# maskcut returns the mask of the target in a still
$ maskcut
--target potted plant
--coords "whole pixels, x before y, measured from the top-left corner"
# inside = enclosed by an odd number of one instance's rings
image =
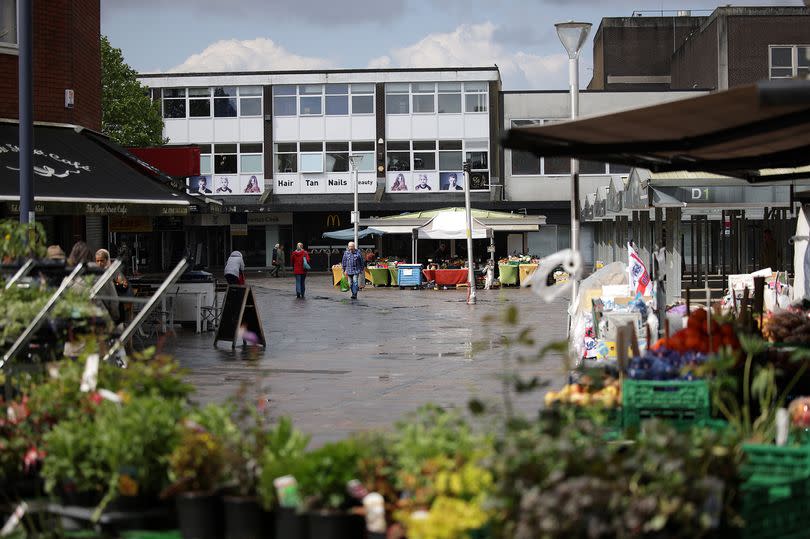
[[[300,497],[295,486],[291,485],[291,496],[286,499],[279,499],[276,486],[276,480],[294,474],[304,457],[310,438],[294,428],[290,419],[283,416],[275,426],[267,430],[262,437],[263,446],[258,473],[257,493],[265,510],[274,510],[275,516],[274,532],[277,538],[291,539],[304,538],[306,531],[305,527],[306,521],[300,516]]]
[[[222,508],[218,490],[223,482],[225,466],[225,449],[223,441],[229,435],[237,435],[238,431],[230,419],[230,408],[210,404],[187,418],[182,422],[179,442],[169,457],[169,474],[172,484],[164,491],[163,496],[175,496],[179,526],[183,537],[199,539],[220,539],[223,533],[223,521]]]

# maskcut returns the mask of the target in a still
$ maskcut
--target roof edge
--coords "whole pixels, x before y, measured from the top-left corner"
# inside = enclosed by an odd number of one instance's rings
[[[501,72],[496,64],[491,66],[471,67],[438,67],[416,68],[385,68],[377,69],[371,68],[307,70],[284,70],[230,71],[198,72],[168,72],[138,73],[136,78],[153,78],[179,76],[191,77],[214,76],[268,75],[326,74],[361,73],[383,73],[416,72],[489,71]]]

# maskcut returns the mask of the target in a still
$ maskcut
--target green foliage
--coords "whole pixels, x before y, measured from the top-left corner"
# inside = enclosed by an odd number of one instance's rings
[[[260,469],[258,477],[257,491],[265,507],[269,509],[277,503],[274,482],[276,478],[292,473],[305,454],[310,438],[294,428],[290,419],[286,417],[282,417],[276,426],[267,430],[263,437],[263,448],[260,459]]]
[[[102,82],[102,132],[118,144],[125,146],[148,146],[161,145],[167,142],[162,136],[163,120],[159,102],[150,100],[149,90],[137,81],[137,72],[125,63],[121,50],[112,46],[106,36],[101,36]]]
[[[42,223],[21,224],[14,220],[0,220],[0,262],[7,263],[22,258],[42,258],[46,252],[46,235]]]
[[[350,438],[342,441],[327,444],[307,454],[299,460],[292,473],[297,479],[301,493],[308,508],[318,510],[338,510],[346,499],[346,488],[348,482],[358,477],[358,461],[365,456],[365,448],[361,447],[355,439]]]
[[[97,423],[90,417],[78,417],[74,419],[62,421],[43,437],[48,452],[41,471],[46,491],[54,494],[60,491],[83,493],[92,493],[99,497],[106,491],[111,472],[105,461],[101,446],[96,441],[100,434]]]
[[[198,425],[187,423],[183,428],[179,442],[169,458],[169,474],[172,481],[171,493],[184,492],[210,492],[218,488],[223,480],[223,472],[225,468],[225,454],[221,440]]]

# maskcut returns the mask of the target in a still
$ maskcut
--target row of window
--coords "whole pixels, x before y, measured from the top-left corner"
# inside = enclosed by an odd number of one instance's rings
[[[359,155],[361,159],[358,165],[358,172],[371,172],[375,170],[374,141],[353,141],[351,142],[309,142],[275,143],[274,148],[274,172],[287,173],[301,172],[306,173],[339,172],[346,172],[350,171],[349,155]]]
[[[483,82],[469,82],[463,83],[455,82],[441,82],[439,83],[390,83],[385,85],[386,95],[386,114],[431,114],[435,113],[444,114],[460,114],[462,110],[462,95],[464,113],[477,113],[488,112],[488,93],[487,84]]]
[[[330,116],[374,114],[374,84],[368,83],[360,84],[345,84],[279,85],[273,87],[273,116],[316,116],[325,115]]]
[[[398,171],[423,170],[428,171],[445,170],[450,171],[461,170],[466,151],[466,160],[470,161],[473,170],[488,170],[488,141],[435,140],[433,141],[388,141],[386,145],[386,170],[391,171]]]
[[[0,45],[8,45],[17,46],[17,0],[0,0]]]
[[[166,88],[162,90],[162,99],[163,117],[172,119],[189,117],[194,118],[227,117],[251,117],[262,116],[262,88],[258,86],[246,86],[244,87],[181,88]]]
[[[221,174],[250,174],[263,172],[263,143],[241,143],[239,144],[199,144],[201,154],[200,175]]]
[[[802,78],[810,76],[810,45],[800,46],[795,45],[791,46],[770,46],[770,60],[769,75],[771,79],[782,78]]]
[[[531,153],[522,151],[511,150],[512,176],[529,175],[551,175],[570,174],[570,157],[549,157],[541,158]],[[631,168],[624,165],[609,164],[594,161],[580,160],[579,164],[580,174],[596,175],[613,174],[628,174]],[[528,119],[526,120],[512,120],[511,127],[523,127],[554,123],[562,120],[548,120]]]

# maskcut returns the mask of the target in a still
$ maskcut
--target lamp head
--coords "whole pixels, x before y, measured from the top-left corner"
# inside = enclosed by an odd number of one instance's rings
[[[555,24],[558,36],[563,45],[568,53],[569,58],[573,59],[577,58],[582,47],[586,40],[592,26],[592,23],[570,21],[569,22],[559,23]]]

